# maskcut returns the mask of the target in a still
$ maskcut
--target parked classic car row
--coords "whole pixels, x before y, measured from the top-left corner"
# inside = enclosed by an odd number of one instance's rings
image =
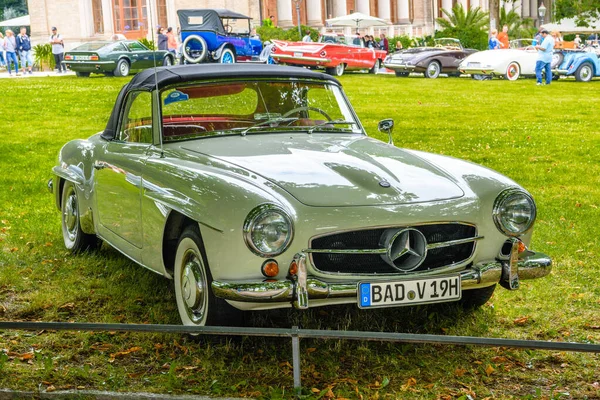
[[[518,289],[520,280],[544,277],[551,271],[551,258],[528,248],[537,212],[533,197],[516,182],[489,169],[446,156],[395,147],[391,142],[393,120],[382,120],[378,127],[389,135],[389,144],[368,137],[340,84],[334,77],[303,68],[242,64],[161,67],[139,73],[121,90],[105,129],[87,139],[70,140],[60,151],[49,186],[62,219],[64,246],[75,252],[95,246],[100,238],[139,264],[174,281],[177,306],[182,322],[188,325],[239,323],[240,311],[292,307],[300,309],[352,302],[363,309],[456,301],[468,306],[481,306],[491,297],[498,283],[509,290]]]

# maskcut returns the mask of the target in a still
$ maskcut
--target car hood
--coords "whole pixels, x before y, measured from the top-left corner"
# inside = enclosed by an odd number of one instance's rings
[[[219,159],[231,166],[243,167],[245,175],[258,175],[285,190],[303,204],[311,206],[371,206],[430,202],[462,197],[464,193],[455,180],[443,171],[424,159],[412,153],[361,135],[286,134],[250,135],[238,138],[214,138],[181,143],[181,151],[198,153]]]
[[[474,62],[480,62],[480,63],[492,65],[497,62],[502,62],[508,60],[519,60],[526,55],[531,52],[530,50],[510,49],[504,50],[487,50],[478,52],[470,55],[464,59],[461,65],[468,65],[465,63]]]

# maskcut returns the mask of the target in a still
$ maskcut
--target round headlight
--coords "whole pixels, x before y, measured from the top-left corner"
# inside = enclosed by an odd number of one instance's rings
[[[520,189],[513,188],[502,191],[495,200],[493,211],[493,219],[498,229],[503,233],[509,236],[518,236],[528,231],[535,221],[536,215],[536,207],[533,198],[527,193]]]
[[[271,257],[276,256],[284,252],[292,241],[293,235],[293,226],[290,217],[281,209],[273,205],[261,205],[250,212],[244,224],[244,237],[246,244],[251,251],[260,256],[265,257]]]

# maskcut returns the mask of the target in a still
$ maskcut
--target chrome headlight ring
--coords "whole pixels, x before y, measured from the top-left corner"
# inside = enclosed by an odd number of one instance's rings
[[[294,233],[292,220],[288,214],[281,208],[272,204],[262,204],[251,211],[246,218],[243,228],[243,232],[244,240],[248,248],[255,254],[262,257],[273,257],[282,253],[288,248],[292,241]]]
[[[519,236],[528,231],[532,226],[535,221],[537,212],[535,202],[530,194],[521,189],[515,188],[510,188],[502,191],[497,197],[494,203],[492,215],[495,224],[499,231],[508,236]]]

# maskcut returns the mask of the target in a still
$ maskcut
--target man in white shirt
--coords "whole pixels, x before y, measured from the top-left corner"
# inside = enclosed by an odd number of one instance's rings
[[[312,42],[312,39],[310,35],[310,30],[307,30],[305,36],[302,38],[302,42],[306,42],[307,43]]]
[[[52,34],[50,37],[49,41],[52,45],[52,53],[53,53],[58,74],[59,73],[66,72],[66,67],[62,64],[64,53],[64,45],[62,35],[58,34],[56,27],[52,27]]]

